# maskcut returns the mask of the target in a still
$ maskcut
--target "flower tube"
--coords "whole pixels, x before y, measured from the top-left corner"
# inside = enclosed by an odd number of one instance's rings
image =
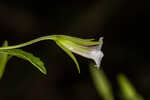
[[[103,37],[100,38],[98,43],[98,41],[91,41],[94,39],[82,39],[73,37],[65,36],[59,36],[61,37],[57,37],[56,42],[63,50],[65,48],[64,52],[65,51],[67,54],[68,52],[73,56],[72,52],[79,55],[89,59],[91,59],[96,63],[96,67],[99,68],[101,64],[101,61],[104,55],[102,51],[101,50],[103,43]],[[63,49],[62,47],[63,45]]]

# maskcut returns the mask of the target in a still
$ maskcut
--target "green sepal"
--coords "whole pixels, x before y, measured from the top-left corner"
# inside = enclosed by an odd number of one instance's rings
[[[80,73],[80,68],[78,62],[75,57],[69,49],[68,49],[64,46],[58,41],[55,41],[57,45],[65,51],[72,59],[75,63],[79,73]]]
[[[74,43],[85,46],[89,46],[98,45],[99,43],[99,41],[91,41],[95,39],[83,39],[75,37],[68,36],[64,35],[55,35],[56,39],[56,40],[60,40],[60,39],[74,42]]]

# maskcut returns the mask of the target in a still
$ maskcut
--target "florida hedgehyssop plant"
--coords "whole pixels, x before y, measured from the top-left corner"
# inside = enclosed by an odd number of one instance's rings
[[[103,51],[102,53],[101,49],[103,42],[102,38],[101,36],[100,41],[92,41],[95,39],[82,39],[80,38],[63,35],[48,35],[50,36],[46,36],[40,37],[36,39],[17,45],[12,46],[8,46],[8,42],[6,41],[4,42],[2,47],[0,47],[0,77],[1,79],[5,69],[5,67],[9,59],[13,57],[14,56],[24,59],[28,61],[32,64],[44,74],[48,73],[47,72],[43,62],[37,57],[36,57],[32,54],[22,50],[21,47],[26,47],[24,46],[30,45],[37,42],[45,40],[52,40],[68,54],[73,60],[74,61],[79,72],[80,74],[80,70],[78,62],[73,54],[74,53],[78,54],[86,58],[93,59],[95,62],[97,67],[100,67],[100,62],[103,56]]]

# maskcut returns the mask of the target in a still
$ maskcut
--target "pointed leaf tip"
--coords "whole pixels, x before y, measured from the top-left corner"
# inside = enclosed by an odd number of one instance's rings
[[[37,57],[36,57],[30,53],[24,51],[20,49],[10,49],[6,50],[0,50],[0,53],[3,53],[15,56],[20,58],[24,58],[23,59],[28,61],[32,64],[44,74],[47,74],[46,68],[44,67],[44,63]]]
[[[72,59],[75,63],[79,73],[80,73],[80,68],[78,62],[75,57],[69,49],[68,49],[60,43],[61,42],[56,41],[56,44],[66,52]]]

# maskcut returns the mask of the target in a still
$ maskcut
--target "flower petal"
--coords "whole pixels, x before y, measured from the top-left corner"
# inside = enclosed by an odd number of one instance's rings
[[[99,40],[100,44],[97,46],[95,51],[93,51],[93,58],[96,64],[96,68],[97,66],[99,68],[101,64],[101,61],[104,55],[102,51],[101,51],[103,44],[103,37],[100,37]]]
[[[100,43],[97,49],[101,50],[101,49],[103,45],[103,39],[105,38],[101,37],[99,39],[99,43]]]

